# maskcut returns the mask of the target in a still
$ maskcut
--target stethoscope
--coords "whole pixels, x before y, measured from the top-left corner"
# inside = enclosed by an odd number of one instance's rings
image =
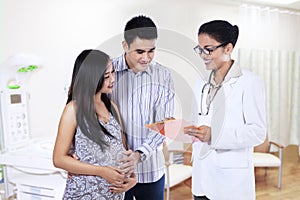
[[[216,72],[212,71],[209,76],[208,82],[203,85],[201,93],[200,104],[200,113],[198,113],[199,115],[204,116],[208,115],[210,107],[211,104],[219,90],[222,86],[223,80],[222,81],[218,86],[214,86],[211,82],[212,75]],[[211,88],[216,88],[216,90],[211,99],[207,104],[206,102],[206,110],[208,111],[204,112],[203,113],[202,104],[203,106],[202,102],[203,104],[204,90],[208,87],[209,87],[207,95],[209,95],[209,94],[211,90]]]

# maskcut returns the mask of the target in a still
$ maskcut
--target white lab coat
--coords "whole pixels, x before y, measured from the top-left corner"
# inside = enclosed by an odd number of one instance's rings
[[[243,69],[241,77],[233,78],[224,83],[213,101],[212,108],[208,116],[198,116],[197,122],[198,126],[205,124],[211,126],[212,136],[210,144],[198,141],[193,143],[193,162],[192,191],[193,195],[200,196],[204,195],[213,200],[251,200],[255,199],[255,187],[254,168],[252,159],[253,147],[263,142],[266,135],[266,124],[265,101],[264,85],[262,80],[251,72]],[[198,97],[201,92],[203,83],[198,90]]]

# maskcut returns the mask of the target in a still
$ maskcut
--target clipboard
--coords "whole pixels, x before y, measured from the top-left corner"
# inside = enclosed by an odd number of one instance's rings
[[[158,122],[151,124],[147,124],[144,126],[152,130],[156,131],[172,140],[178,141],[186,143],[191,143],[192,141],[192,137],[194,137],[187,134],[184,134],[184,130],[183,132],[184,127],[190,126],[194,124],[191,122],[189,122],[183,119],[168,119],[170,120],[166,120],[159,122]]]
[[[165,120],[164,121],[156,122],[151,124],[147,124],[144,126],[150,129],[158,132],[163,135],[165,135],[165,123],[170,120]],[[175,120],[176,119],[171,119],[171,120]]]

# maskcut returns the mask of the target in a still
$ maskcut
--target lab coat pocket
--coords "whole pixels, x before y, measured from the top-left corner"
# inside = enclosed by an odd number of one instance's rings
[[[217,150],[218,160],[219,166],[222,168],[247,168],[249,165],[249,161],[247,151],[246,153],[245,149],[241,149],[239,150]]]

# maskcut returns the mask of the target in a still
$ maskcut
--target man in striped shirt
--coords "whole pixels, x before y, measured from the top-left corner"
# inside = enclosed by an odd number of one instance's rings
[[[130,190],[126,192],[125,200],[133,200],[133,196],[138,200],[164,200],[164,157],[160,147],[164,140],[164,136],[145,127],[145,125],[173,117],[174,109],[174,84],[170,73],[167,68],[156,62],[153,59],[156,46],[157,33],[157,29],[154,23],[150,18],[143,16],[136,16],[126,23],[124,34],[125,41],[122,42],[124,54],[117,58],[113,59],[113,65],[115,69],[115,84],[111,99],[117,103],[121,113],[128,146],[133,152],[129,155],[130,159],[136,163],[135,173],[137,174],[138,180],[137,185]]]

